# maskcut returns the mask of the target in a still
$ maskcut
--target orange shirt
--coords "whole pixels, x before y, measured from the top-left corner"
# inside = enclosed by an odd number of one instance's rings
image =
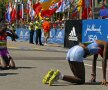
[[[50,22],[46,21],[44,21],[42,25],[44,32],[49,32],[50,30]]]

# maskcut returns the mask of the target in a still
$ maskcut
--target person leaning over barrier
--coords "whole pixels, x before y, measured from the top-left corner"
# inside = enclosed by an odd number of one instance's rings
[[[68,50],[66,59],[68,60],[70,68],[74,75],[75,76],[64,75],[58,70],[54,72],[53,70],[49,71],[45,76],[43,79],[43,83],[47,83],[48,81],[49,85],[52,85],[54,82],[55,81],[60,79],[66,81],[73,83],[82,84],[86,83],[85,82],[85,68],[83,60],[90,55],[94,55],[94,57],[93,62],[94,62],[92,66],[92,72],[91,77],[92,75],[91,82],[96,82],[96,61],[99,53],[101,55],[103,59],[102,58],[102,63],[103,77],[102,84],[104,85],[108,85],[106,81],[106,70],[107,66],[108,52],[108,43],[104,41],[100,40],[97,40],[89,44],[84,43],[86,44],[81,43],[78,45],[73,46],[72,48]]]

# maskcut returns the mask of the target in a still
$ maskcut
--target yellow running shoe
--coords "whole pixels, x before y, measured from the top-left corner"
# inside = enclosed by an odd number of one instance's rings
[[[60,71],[58,70],[56,70],[53,74],[49,81],[49,85],[51,86],[54,82],[58,80],[59,78]]]
[[[43,84],[47,84],[49,81],[49,80],[53,74],[54,73],[53,69],[49,70],[48,72],[44,77],[42,81]]]

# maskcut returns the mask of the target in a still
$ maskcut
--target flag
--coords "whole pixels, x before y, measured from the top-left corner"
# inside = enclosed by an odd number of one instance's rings
[[[50,0],[40,0],[40,3],[44,2],[48,2]],[[54,2],[59,2],[59,0],[51,0]]]
[[[41,2],[42,6],[43,11],[44,10],[48,10],[51,5],[54,1],[56,3],[62,0],[46,0],[43,2]]]
[[[42,8],[42,5],[39,3],[36,4],[35,5],[34,3],[33,8],[37,15],[38,15]]]
[[[48,10],[52,2],[52,0],[48,0],[47,2],[43,2],[41,3],[42,5],[42,9],[44,10]]]
[[[53,0],[53,2],[57,3],[58,2],[61,0]]]
[[[50,6],[49,9],[51,10],[58,7],[58,3],[53,2]]]
[[[65,11],[65,7],[66,5],[64,0],[61,4],[61,6],[56,10],[56,14],[58,12],[64,12]]]
[[[64,12],[66,10],[70,8],[70,1],[68,0],[64,0],[61,4],[61,5],[56,12]]]
[[[29,13],[29,4],[27,2],[26,7],[26,13]]]
[[[69,2],[73,3],[75,1],[73,0],[69,0]]]
[[[69,9],[70,7],[70,1],[69,0],[65,0],[65,9]]]
[[[60,0],[57,4],[57,7],[52,9],[44,10],[42,11],[41,16],[44,17],[51,17],[56,11],[60,6],[62,2]]]
[[[46,2],[50,0],[40,0],[41,4],[42,2]]]
[[[83,6],[83,0],[79,0],[77,4],[78,11],[80,11]]]
[[[92,5],[92,0],[83,0],[83,5],[82,3],[83,10],[82,15],[82,19],[92,18],[93,14],[92,13],[92,7],[91,9]],[[85,2],[85,3],[84,4],[84,2]]]
[[[11,22],[11,17],[12,7],[12,3],[9,3],[7,10],[6,16],[6,20],[9,22]]]
[[[16,5],[15,3],[12,10],[11,19],[13,21],[17,20],[16,19],[16,15],[17,13],[16,9]]]
[[[41,16],[42,17],[50,17],[55,13],[56,9],[51,9],[53,10],[46,10],[42,11]]]
[[[26,6],[26,13],[29,13],[30,7],[31,9],[32,1],[30,0],[28,0]]]
[[[32,6],[30,9],[30,10],[29,14],[32,20],[35,16],[35,12]]]
[[[87,8],[90,7],[91,0],[85,0],[85,4]]]
[[[24,12],[23,8],[24,9],[23,7],[23,2],[20,6],[20,13],[19,14],[20,18],[22,18],[23,20]]]

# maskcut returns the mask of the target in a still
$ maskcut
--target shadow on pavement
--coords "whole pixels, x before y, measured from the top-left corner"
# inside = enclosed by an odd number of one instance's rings
[[[35,68],[37,67],[16,67],[16,69],[30,69]]]
[[[54,84],[50,86],[64,86],[77,85],[101,85],[101,82],[97,82],[93,83],[89,82],[85,82],[85,84],[78,84],[65,82],[66,83],[62,82],[56,82],[58,83],[54,83]],[[107,81],[107,83],[108,83],[108,82]]]
[[[87,82],[83,85],[101,85],[102,82],[98,82],[90,83],[92,82]],[[107,81],[107,83],[108,83],[108,82]]]
[[[17,75],[19,73],[0,73],[0,76],[4,76],[11,75]]]

